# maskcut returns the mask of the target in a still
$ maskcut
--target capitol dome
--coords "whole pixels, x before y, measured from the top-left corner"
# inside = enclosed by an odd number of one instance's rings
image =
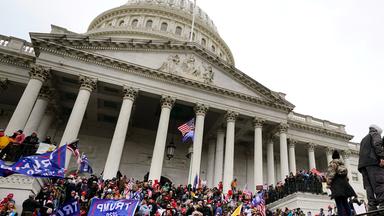
[[[119,7],[106,11],[95,18],[91,23],[86,34],[93,36],[106,36],[124,38],[159,40],[189,41],[191,29],[194,4],[188,0],[129,0],[127,3]],[[196,15],[193,42],[200,44],[204,49],[213,53],[230,64],[234,64],[234,60],[230,49],[218,33],[216,27],[213,22],[201,8],[196,7],[195,17]]]

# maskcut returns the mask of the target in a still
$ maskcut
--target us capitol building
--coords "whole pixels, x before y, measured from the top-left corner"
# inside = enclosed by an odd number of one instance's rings
[[[240,189],[246,185],[253,191],[256,185],[275,184],[291,172],[295,173],[301,169],[325,171],[334,148],[341,152],[349,171],[349,181],[362,199],[365,195],[362,185],[362,176],[357,172],[358,145],[349,141],[354,137],[346,133],[344,125],[294,112],[294,105],[287,101],[284,94],[271,90],[236,68],[234,58],[229,47],[220,36],[213,22],[204,11],[196,7],[196,15],[193,42],[189,42],[194,4],[186,0],[131,0],[125,4],[102,13],[91,22],[86,33],[74,33],[62,27],[52,25],[51,33],[30,33],[30,42],[18,38],[0,35],[0,126],[5,128],[8,135],[21,128],[27,136],[36,131],[41,140],[49,134],[60,146],[79,137],[81,150],[87,154],[96,174],[103,172],[103,178],[113,178],[118,170],[129,177],[141,179],[149,173],[149,179],[158,179],[162,176],[177,184],[190,184],[198,173],[210,188],[222,180],[225,192],[229,189],[231,181],[237,177]],[[15,175],[0,179],[0,198],[13,191],[18,207],[30,193],[37,193],[43,183],[42,179]],[[270,208],[299,207],[306,211],[324,208],[333,203],[326,195],[297,193],[271,204]],[[177,127],[195,117],[195,142],[183,143]],[[69,170],[76,165],[72,158]]]

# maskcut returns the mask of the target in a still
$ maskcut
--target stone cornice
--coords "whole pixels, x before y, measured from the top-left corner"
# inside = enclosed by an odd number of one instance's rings
[[[352,139],[353,137],[353,136],[348,134],[330,130],[319,127],[314,126],[305,124],[304,123],[300,123],[293,121],[288,121],[288,124],[290,128],[302,130],[311,132],[316,134],[325,135],[331,137],[341,138],[342,139],[348,141]]]
[[[29,65],[35,61],[35,58],[30,56],[16,55],[14,55],[2,52],[0,51],[0,62],[3,63],[12,65],[24,68],[29,68]]]
[[[196,44],[181,43],[177,44],[159,43],[155,44],[141,42],[124,41],[118,42],[97,39],[93,41],[87,40],[85,36],[81,36],[80,40],[68,40],[66,35],[52,38],[50,34],[39,34],[39,39],[32,34],[32,41],[35,46],[35,51],[38,56],[41,50],[57,55],[70,57],[81,61],[88,62],[136,74],[142,76],[173,82],[198,88],[218,94],[236,98],[245,101],[284,111],[289,112],[293,109],[292,105],[286,103],[280,98],[276,96],[268,89],[244,74],[218,59],[211,56],[207,53],[197,47]],[[90,52],[79,49],[85,49],[86,47],[96,49],[104,48],[113,49],[125,48],[156,49],[192,50],[199,54],[204,54],[212,60],[216,60],[216,65],[220,66],[235,78],[253,89],[260,92],[265,97],[270,99],[266,100],[237,92],[201,82],[196,81],[172,74],[163,72],[149,68]],[[48,36],[48,38],[42,39],[41,35]],[[72,45],[78,48],[68,47]]]

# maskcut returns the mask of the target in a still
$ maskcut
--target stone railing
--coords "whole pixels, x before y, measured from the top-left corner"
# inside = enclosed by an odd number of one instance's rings
[[[35,55],[34,50],[34,49],[31,43],[25,40],[13,37],[3,36],[5,35],[0,35],[0,49],[5,49],[15,51],[20,53],[29,55],[33,56]]]
[[[308,115],[299,114],[299,113],[292,112],[288,115],[289,119],[289,120],[294,121],[299,123],[303,123],[308,125],[323,128],[329,130],[337,131],[340,132],[345,133],[345,125],[335,123],[325,120],[318,119]]]

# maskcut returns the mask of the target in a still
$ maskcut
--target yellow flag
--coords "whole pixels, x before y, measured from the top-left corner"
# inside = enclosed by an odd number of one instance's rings
[[[242,204],[239,206],[238,206],[232,214],[231,216],[239,216],[241,214]]]

